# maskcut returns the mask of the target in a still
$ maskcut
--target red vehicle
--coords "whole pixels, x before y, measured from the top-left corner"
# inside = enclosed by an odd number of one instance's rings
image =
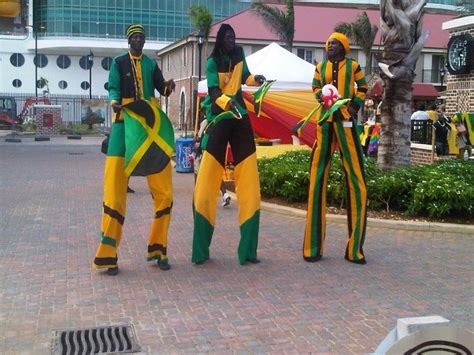
[[[45,97],[37,98],[28,98],[25,102],[23,106],[22,110],[18,116],[17,111],[17,106],[16,101],[14,97],[0,97],[0,125],[10,127],[14,125],[21,125],[24,121],[29,109],[32,104],[38,103],[42,103],[47,105],[51,105],[49,98]]]

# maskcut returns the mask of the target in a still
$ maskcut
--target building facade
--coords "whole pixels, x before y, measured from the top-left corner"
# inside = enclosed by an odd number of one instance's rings
[[[311,63],[315,63],[323,60],[325,53],[324,47],[326,39],[333,31],[336,24],[340,22],[353,22],[358,14],[366,11],[372,24],[379,26],[380,10],[375,7],[361,4],[348,6],[337,4],[312,4],[295,4],[295,34],[292,52]],[[186,123],[191,128],[196,110],[193,106],[199,71],[199,50],[197,32],[190,35],[159,50],[158,55],[165,77],[174,77],[177,83],[178,96],[168,102],[167,109],[170,117],[178,117],[180,128]],[[439,9],[440,3],[435,6],[427,9],[423,18],[423,28],[429,31],[430,35],[416,65],[416,82],[433,84],[439,91],[443,91],[445,87],[445,66],[446,48],[449,38],[448,33],[442,30],[442,23],[452,19],[456,15],[452,12],[453,6],[447,4],[445,9]],[[250,10],[244,10],[212,26],[208,42],[202,46],[201,67],[202,79],[205,79],[205,62],[213,47],[218,28],[224,22],[230,24],[235,30],[238,44],[242,46],[247,56],[256,52],[272,42],[280,43],[278,37],[269,30],[258,16]],[[377,63],[377,58],[383,51],[379,30],[374,43],[372,64],[373,68],[372,72],[378,70]],[[367,62],[363,51],[356,46],[351,46],[351,50],[348,56],[357,59],[364,71]],[[334,21],[334,15],[337,11],[339,20]],[[194,58],[194,62],[189,65],[189,60]]]

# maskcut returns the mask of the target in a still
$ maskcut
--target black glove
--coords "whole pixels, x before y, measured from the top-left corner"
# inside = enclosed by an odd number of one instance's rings
[[[260,85],[264,83],[266,80],[266,78],[262,75],[255,75],[254,77],[255,81],[257,81]]]
[[[319,103],[323,103],[322,92],[322,90],[321,90],[316,94],[316,98]]]

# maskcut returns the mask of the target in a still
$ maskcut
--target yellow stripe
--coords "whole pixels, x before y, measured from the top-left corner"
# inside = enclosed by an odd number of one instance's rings
[[[214,226],[216,218],[216,200],[219,190],[220,185],[222,181],[222,177],[224,170],[223,166],[210,154],[206,151],[204,151],[197,178],[194,194],[194,202],[196,211],[207,219],[210,224]]]
[[[222,93],[226,95],[233,96],[241,89],[241,85],[243,68],[243,62],[238,62],[240,63],[236,64],[233,70],[227,73],[218,72],[219,80],[219,85]],[[228,82],[226,84],[226,78],[228,78]]]
[[[239,224],[242,224],[253,216],[254,216],[255,212],[260,209],[260,186],[256,158],[256,153],[253,153],[237,165],[234,170],[234,174],[236,186],[236,191],[239,202],[239,217],[238,215]]]

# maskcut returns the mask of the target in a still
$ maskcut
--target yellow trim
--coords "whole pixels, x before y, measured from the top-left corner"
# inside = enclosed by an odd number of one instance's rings
[[[246,80],[245,85],[250,86],[260,86],[260,83],[255,80],[255,75],[250,75]]]
[[[223,94],[224,95],[222,95],[216,99],[215,103],[223,110],[225,111],[228,110],[229,106],[229,101],[231,101],[231,98]]]
[[[236,192],[239,203],[239,209],[238,216],[239,224],[242,224],[253,216],[260,207],[260,187],[258,170],[257,168],[256,153],[253,153],[237,165],[234,170],[234,174],[236,187]]]

